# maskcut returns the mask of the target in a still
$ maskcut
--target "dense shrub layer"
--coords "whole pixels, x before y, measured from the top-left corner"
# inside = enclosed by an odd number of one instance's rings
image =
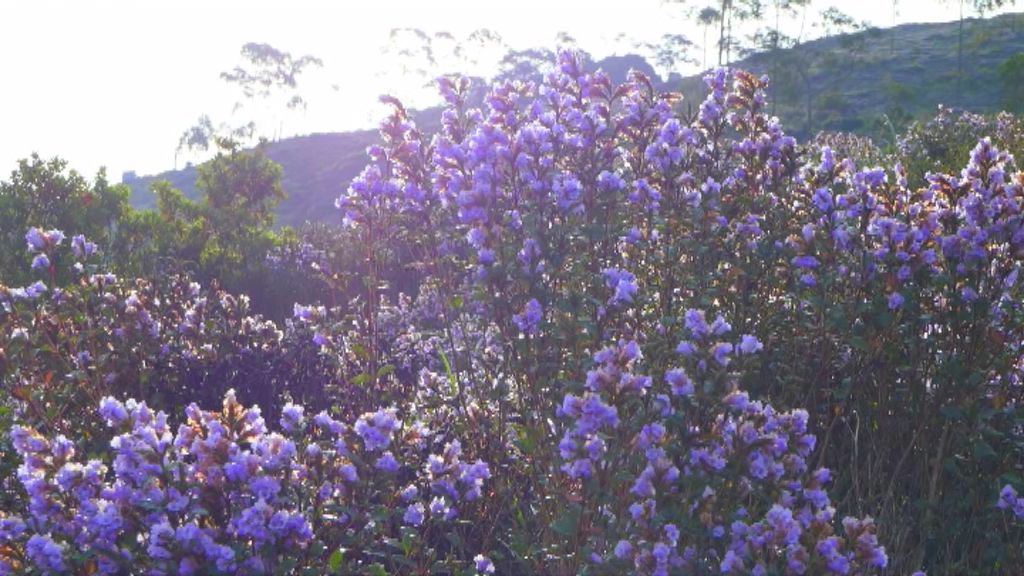
[[[177,279],[126,281],[91,268],[84,238],[66,245],[59,231],[31,231],[27,239],[41,283],[4,290],[0,335],[13,453],[5,456],[0,568],[31,572],[438,573],[860,574],[927,567],[937,573],[1017,573],[1024,563],[1015,516],[1023,511],[1019,419],[1024,178],[1005,149],[1019,147],[1021,131],[1008,115],[993,123],[951,113],[908,135],[891,156],[849,136],[823,136],[802,147],[765,113],[765,78],[721,70],[707,77],[708,96],[693,113],[680,113],[676,94],[658,94],[640,73],[619,87],[566,52],[540,85],[504,81],[479,94],[467,79],[442,79],[442,128],[430,139],[419,131],[396,99],[365,171],[338,201],[346,228],[275,249],[267,262],[332,293],[332,302],[294,305],[294,317],[280,326],[250,314],[245,298]],[[941,174],[963,144],[991,128],[996,139],[976,142],[960,174]],[[268,432],[260,412],[238,401],[259,404],[282,432]],[[894,161],[891,169],[856,163]]]

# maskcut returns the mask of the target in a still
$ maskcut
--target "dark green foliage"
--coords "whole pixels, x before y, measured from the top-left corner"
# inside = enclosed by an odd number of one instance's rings
[[[25,252],[25,230],[32,225],[47,229],[73,230],[101,243],[106,243],[116,236],[118,220],[130,210],[128,202],[130,191],[126,185],[110,185],[102,169],[91,184],[74,170],[69,170],[66,161],[56,158],[45,160],[34,154],[29,158],[21,160],[7,181],[0,182],[0,280],[9,285],[21,284],[26,278],[28,257]]]
[[[1019,53],[1005,60],[999,67],[999,76],[1002,86],[1004,104],[1010,112],[1024,112],[1024,53]]]

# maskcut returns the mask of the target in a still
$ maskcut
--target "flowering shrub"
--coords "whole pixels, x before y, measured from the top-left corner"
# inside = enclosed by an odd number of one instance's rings
[[[843,471],[836,484],[844,510],[881,516],[901,544],[895,559],[907,571],[929,561],[948,570],[1008,564],[1017,554],[1011,546],[967,544],[987,539],[996,477],[1013,472],[1021,443],[1015,422],[1020,332],[1016,279],[1020,184],[1009,156],[983,140],[960,176],[931,175],[923,191],[905,166],[921,157],[910,135],[894,170],[858,166],[843,153],[867,162],[886,158],[866,141],[846,138],[819,141],[811,158],[764,111],[763,80],[743,72],[710,75],[708,96],[694,115],[682,118],[673,111],[674,95],[655,93],[640,74],[614,88],[600,72],[589,74],[565,53],[539,86],[508,81],[492,88],[480,110],[470,105],[468,84],[444,79],[440,86],[447,103],[440,132],[428,144],[398,106],[384,128],[384,146],[371,150],[372,166],[339,202],[351,224],[368,235],[371,208],[401,220],[402,236],[419,235],[430,251],[466,265],[465,287],[446,278],[450,298],[438,315],[457,331],[466,322],[489,324],[508,360],[492,365],[473,359],[453,362],[456,380],[496,382],[477,404],[522,417],[513,427],[522,447],[536,445],[547,416],[536,408],[571,392],[562,412],[579,418],[561,433],[568,460],[549,464],[578,480],[587,478],[624,414],[605,398],[584,391],[591,355],[613,342],[633,342],[657,373],[673,369],[671,356],[689,308],[715,307],[766,350],[726,386],[705,391],[712,400],[738,384],[786,406],[807,408],[809,428],[823,435],[815,460]],[[707,364],[721,365],[741,340],[715,342]],[[548,542],[537,548],[569,555],[586,544],[577,540],[566,549]],[[583,513],[575,535],[589,533],[594,518]],[[448,357],[459,359],[460,345],[445,342]],[[958,540],[964,543],[934,554],[934,547]],[[554,508],[544,513],[555,523],[564,516]],[[937,519],[957,509],[955,522]],[[464,306],[467,291],[477,305]]]
[[[331,300],[298,303],[282,327],[247,314],[242,297],[193,291],[186,280],[127,283],[84,269],[77,284],[57,290],[53,280],[9,290],[0,343],[9,357],[3,383],[11,387],[22,490],[9,488],[0,549],[10,569],[117,571],[124,561],[167,573],[213,567],[222,572],[387,571],[415,573],[863,574],[931,568],[940,573],[1011,572],[1023,565],[1015,518],[1022,442],[1019,420],[1022,314],[1019,269],[1024,239],[1021,217],[1024,183],[1009,154],[983,138],[958,176],[933,172],[919,182],[915,137],[892,159],[856,137],[825,137],[804,149],[765,110],[766,78],[721,70],[707,77],[708,96],[693,113],[679,113],[677,94],[659,94],[641,73],[619,87],[566,51],[540,82],[499,81],[480,100],[468,80],[443,78],[441,128],[432,138],[419,130],[396,99],[365,171],[337,201],[345,227],[329,238],[343,247],[317,246],[314,233],[271,254],[270,265],[319,272]],[[280,421],[282,434],[271,433],[230,395],[219,415],[190,406],[176,435],[145,404],[103,399],[100,414],[116,435],[112,441],[90,408],[107,396],[135,397],[174,413],[193,400],[207,407],[230,387]],[[102,365],[85,380],[66,368],[87,347]],[[92,470],[87,491],[60,469]],[[312,419],[279,395],[326,414]],[[62,257],[42,242],[51,267]],[[893,170],[859,163],[893,160]],[[95,529],[97,515],[119,517]],[[71,434],[96,422],[88,437]]]
[[[11,442],[24,461],[17,474],[28,496],[26,517],[5,514],[0,521],[0,573],[30,568],[41,573],[251,574],[284,573],[306,570],[361,571],[363,567],[414,572],[467,570],[472,536],[468,520],[474,519],[489,470],[487,463],[464,459],[458,440],[433,431],[422,421],[401,422],[393,410],[363,415],[350,427],[322,412],[308,419],[301,407],[289,403],[282,409],[281,433],[269,432],[258,408],[244,408],[229,391],[220,412],[205,412],[192,403],[186,410],[187,419],[174,432],[166,415],[134,401],[122,403],[108,396],[100,402],[99,413],[116,435],[110,442],[107,459],[78,460],[74,443],[60,434],[48,440],[31,428],[14,427]],[[426,537],[434,529],[466,540],[448,540],[440,550]]]
[[[913,179],[913,186],[923,185],[925,175],[930,172],[943,173],[954,173],[962,168],[965,159],[969,157],[970,151],[981,139],[988,138],[996,147],[1018,158],[1024,151],[1024,125],[1018,117],[1006,112],[993,115],[982,115],[940,105],[934,118],[913,124],[896,142],[897,154]]]
[[[4,396],[17,402],[3,406],[4,413],[14,407],[20,422],[51,432],[84,439],[86,453],[99,448],[103,427],[92,407],[102,396],[139,397],[153,405],[179,409],[193,402],[215,405],[228,389],[236,389],[240,398],[265,406],[268,417],[277,418],[282,394],[318,410],[331,406],[348,418],[405,395],[408,387],[396,386],[385,392],[380,387],[412,374],[409,357],[418,353],[402,332],[409,330],[401,306],[384,313],[382,337],[389,340],[383,349],[395,364],[379,378],[381,386],[364,385],[360,376],[367,362],[356,351],[363,340],[358,324],[337,311],[315,315],[301,313],[282,327],[251,313],[247,297],[205,288],[181,275],[157,280],[128,280],[97,270],[98,247],[80,235],[67,240],[59,230],[41,231],[32,227],[25,238],[34,260],[47,259],[47,266],[34,266],[41,279],[23,287],[0,287],[0,370]],[[7,503],[13,491],[6,481],[0,483],[0,501]],[[15,464],[13,454],[5,450],[0,461],[11,470]],[[69,273],[74,280],[62,285],[58,278]]]

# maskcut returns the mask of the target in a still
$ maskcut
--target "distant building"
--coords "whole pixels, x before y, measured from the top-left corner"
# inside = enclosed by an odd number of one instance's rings
[[[122,177],[121,184],[129,184],[137,180],[138,176],[136,172],[132,170],[122,172]]]

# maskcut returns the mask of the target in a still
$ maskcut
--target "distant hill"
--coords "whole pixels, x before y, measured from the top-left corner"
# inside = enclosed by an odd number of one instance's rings
[[[286,139],[268,144],[266,151],[268,157],[283,167],[282,186],[289,196],[278,206],[278,224],[294,226],[309,221],[333,221],[337,216],[334,201],[366,164],[365,148],[377,141],[378,134],[374,129],[354,132],[310,135]],[[190,167],[182,170],[165,172],[154,176],[141,177],[128,183],[132,189],[131,204],[138,208],[155,208],[156,197],[148,188],[156,180],[165,180],[194,200],[199,197],[195,187],[196,168]]]
[[[788,51],[753,54],[733,66],[773,76],[770,92],[773,113],[779,116],[789,132],[805,138],[821,130],[845,130],[885,137],[912,119],[931,115],[939,103],[981,112],[998,111],[1002,104],[997,67],[1011,55],[1024,51],[1024,14],[1009,14],[989,19],[974,19],[965,21],[962,76],[957,78],[957,41],[960,23],[912,24],[881,30],[877,29],[810,42]],[[278,224],[295,226],[307,221],[338,222],[338,215],[332,203],[366,164],[365,148],[378,140],[376,131],[369,130],[343,133],[315,134],[269,143],[266,155],[284,168],[283,186],[289,197],[278,207]],[[194,167],[126,181],[132,189],[132,204],[139,208],[153,208],[156,201],[148,186],[163,178],[192,198],[196,198]],[[656,78],[650,65],[640,55],[613,56],[596,63],[617,82],[623,81],[632,67]],[[700,74],[684,78],[674,76],[658,87],[683,92],[690,106],[699,103],[705,92]],[[429,133],[438,125],[437,109],[418,113],[416,122]]]
[[[739,62],[734,66],[773,77],[769,97],[788,132],[806,137],[823,130],[841,130],[885,137],[887,129],[877,124],[884,113],[899,128],[910,119],[933,115],[939,104],[980,112],[995,112],[1004,108],[997,67],[1011,56],[1024,51],[1024,13],[1013,13],[986,19],[969,19],[964,21],[962,70],[958,79],[958,45],[959,23],[911,24],[885,29],[876,29],[809,42],[792,50],[782,50],[779,54],[757,53]],[[689,96],[703,94],[699,77],[689,77],[682,81],[682,91]],[[808,119],[808,103],[812,112]]]

